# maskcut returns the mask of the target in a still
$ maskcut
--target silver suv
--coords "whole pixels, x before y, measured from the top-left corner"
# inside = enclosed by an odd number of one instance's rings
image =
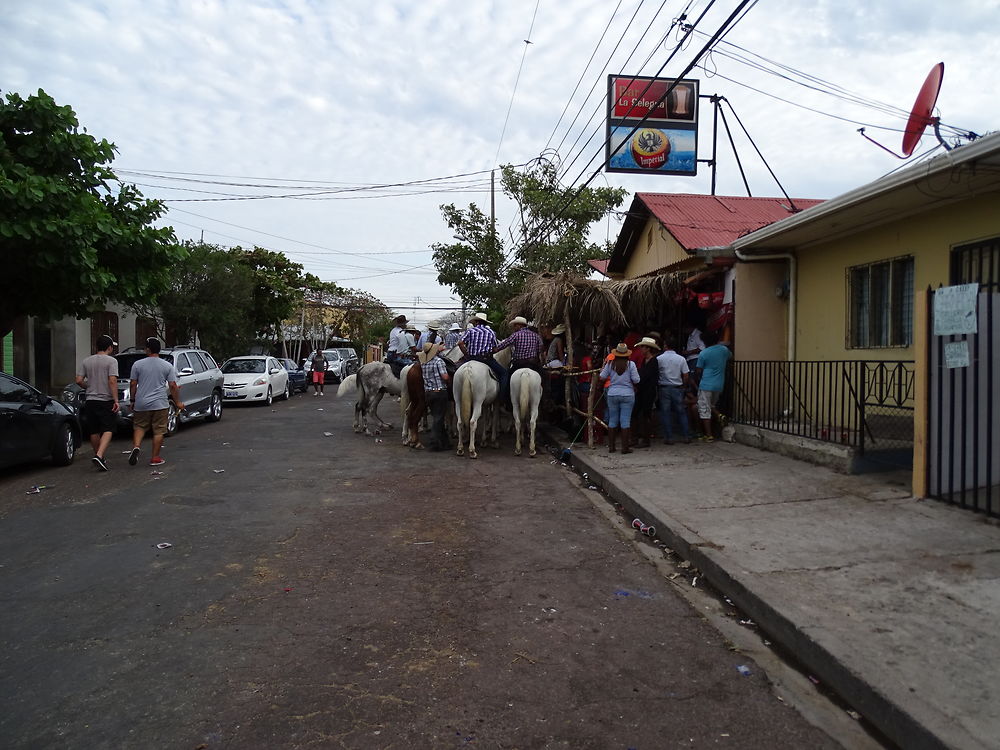
[[[208,352],[192,346],[175,346],[161,349],[160,357],[173,364],[177,372],[180,397],[186,408],[178,414],[171,399],[168,415],[168,435],[174,434],[180,424],[200,419],[213,422],[221,419],[223,374],[212,356]],[[119,362],[118,384],[120,409],[118,416],[120,428],[130,430],[132,426],[133,409],[129,399],[129,378],[132,365],[137,361],[146,357],[145,351],[134,347],[125,350],[114,356]],[[62,400],[75,406],[81,411],[86,392],[73,382],[64,387]]]

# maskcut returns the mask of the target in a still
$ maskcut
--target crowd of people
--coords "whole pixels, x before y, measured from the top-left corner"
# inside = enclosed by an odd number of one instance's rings
[[[458,347],[462,361],[481,361],[492,369],[500,384],[499,402],[508,409],[510,374],[523,367],[533,368],[550,381],[549,404],[560,405],[567,371],[573,373],[572,394],[581,408],[591,388],[591,373],[598,369],[603,391],[595,400],[595,415],[605,418],[609,452],[631,453],[633,448],[649,448],[658,417],[660,438],[667,445],[674,444],[675,435],[688,444],[696,437],[709,443],[715,439],[715,425],[723,426],[725,419],[718,411],[718,402],[725,386],[726,370],[732,354],[728,346],[719,342],[717,334],[687,325],[682,345],[654,331],[642,336],[631,330],[613,347],[606,340],[577,348],[585,353],[576,362],[568,363],[564,325],[540,326],[519,315],[508,321],[512,334],[500,340],[486,314],[476,312],[470,317],[466,328],[454,322],[442,336],[440,323],[432,320],[423,332],[412,327],[404,314],[397,316],[387,341],[386,360],[398,375],[404,366],[415,362],[421,366],[428,408],[432,417],[432,449],[442,450],[449,448],[444,426],[448,383],[458,364],[442,355]],[[500,364],[494,355],[509,348],[512,356],[509,368]]]

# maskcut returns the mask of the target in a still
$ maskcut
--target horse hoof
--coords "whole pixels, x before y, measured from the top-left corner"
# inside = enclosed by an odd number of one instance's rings
[[[517,457],[518,456],[522,455],[522,451],[520,450],[515,450],[514,453]]]
[[[478,453],[476,452],[470,452],[469,455],[470,459],[477,459],[478,457]]]
[[[459,456],[464,456],[464,451],[463,449],[459,449],[456,451],[456,455]]]
[[[536,451],[530,451],[529,454],[529,456],[533,458],[536,457]]]

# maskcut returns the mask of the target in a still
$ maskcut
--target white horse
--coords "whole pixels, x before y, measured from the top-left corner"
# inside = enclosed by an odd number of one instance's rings
[[[464,456],[463,433],[468,432],[469,458],[477,458],[476,443],[477,428],[480,416],[485,416],[488,425],[484,439],[491,439],[494,448],[498,445],[497,436],[498,414],[494,407],[499,391],[499,384],[495,379],[489,366],[479,361],[469,361],[459,367],[455,374],[453,391],[455,399],[455,409],[458,435],[457,440],[457,455]]]
[[[407,368],[402,369],[401,378],[394,377],[390,365],[380,362],[371,362],[361,367],[358,372],[344,379],[338,388],[337,396],[341,397],[357,388],[358,396],[355,407],[354,433],[369,433],[367,416],[369,411],[381,429],[391,429],[393,425],[382,420],[377,413],[377,408],[384,394],[399,396],[403,394]],[[405,415],[407,404],[401,400],[401,412]],[[406,428],[404,419],[404,436]]]
[[[522,452],[522,423],[527,423],[529,438],[529,456],[534,457],[536,453],[536,428],[539,406],[542,395],[542,382],[540,374],[535,370],[528,368],[520,368],[511,375],[510,386],[510,396],[513,409],[513,416],[515,436],[515,455],[521,456]]]

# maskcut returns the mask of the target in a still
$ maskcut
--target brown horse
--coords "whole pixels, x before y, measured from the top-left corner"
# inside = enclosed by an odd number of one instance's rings
[[[424,448],[419,439],[420,424],[426,412],[426,402],[422,370],[420,366],[410,366],[405,377],[405,392],[408,398],[405,416],[404,437],[404,444],[419,449]]]

